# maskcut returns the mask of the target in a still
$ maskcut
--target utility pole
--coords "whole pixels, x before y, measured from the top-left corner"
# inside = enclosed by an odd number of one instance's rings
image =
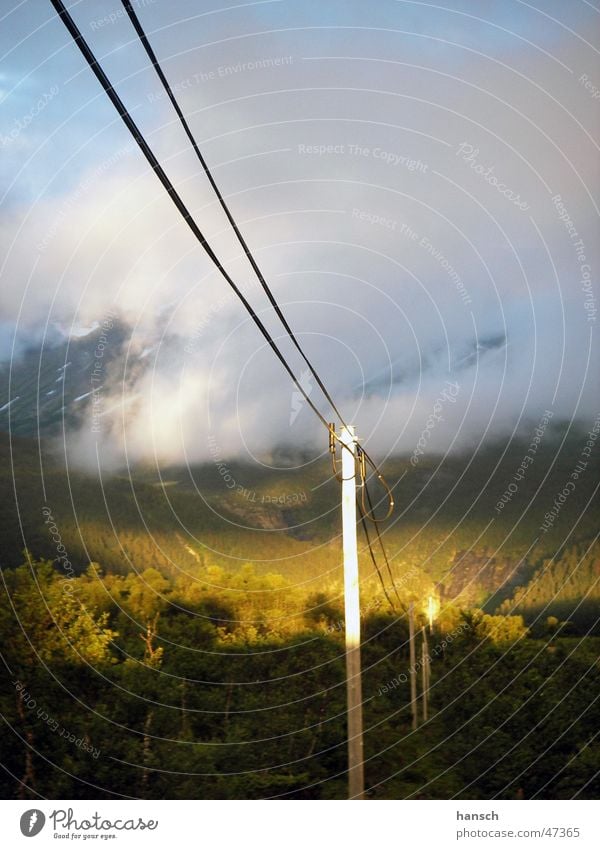
[[[422,696],[423,700],[422,709],[423,722],[426,723],[428,719],[428,700],[429,678],[429,662],[426,629],[423,625],[422,632]]]
[[[340,436],[342,459],[342,503],[345,621],[346,673],[347,685],[349,799],[364,799],[364,771],[360,631],[360,612],[356,507],[356,440],[353,426],[342,427]]]
[[[417,730],[418,725],[417,708],[417,679],[415,642],[414,619],[414,603],[410,601],[409,608],[409,655],[410,669],[409,667],[411,702],[412,726],[413,730]]]
[[[434,600],[432,596],[428,596],[428,615],[430,635],[433,631],[434,606]]]

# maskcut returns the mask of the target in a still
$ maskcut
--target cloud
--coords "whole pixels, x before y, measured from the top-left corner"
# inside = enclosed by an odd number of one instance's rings
[[[579,79],[595,65],[579,40],[559,25],[539,27],[539,14],[528,8],[509,20],[495,4],[483,5],[477,19],[455,10],[441,18],[412,6],[404,19],[394,8],[361,30],[357,4],[347,4],[344,13],[308,3],[291,14],[280,4],[203,17],[203,43],[198,45],[194,27],[171,27],[179,6],[143,9],[169,75],[217,179],[288,318],[345,414],[379,452],[412,451],[446,381],[460,383],[460,392],[430,436],[431,451],[466,447],[484,434],[505,435],[533,420],[550,405],[561,419],[591,416],[596,356],[591,350],[596,292],[583,278],[599,261],[591,187],[596,177],[590,93]],[[58,81],[60,93],[40,117],[26,152],[10,150],[20,170],[0,225],[6,258],[0,304],[5,330],[16,327],[20,347],[55,325],[85,327],[113,310],[132,328],[129,366],[112,374],[104,389],[105,412],[100,448],[108,462],[158,457],[161,462],[207,459],[209,437],[217,431],[223,453],[265,455],[281,444],[323,446],[325,438],[307,405],[300,404],[287,377],[192,237],[87,73],[65,85],[64,72],[82,65],[69,51],[56,60],[48,52],[43,60],[50,72],[38,87]],[[112,75],[199,224],[275,336],[282,333],[251,273],[167,104],[123,21],[94,33]],[[95,458],[96,442],[87,420],[72,441],[80,457]],[[40,128],[62,149],[51,172]],[[298,375],[307,368],[287,340],[280,342]],[[315,385],[310,396],[331,417]]]

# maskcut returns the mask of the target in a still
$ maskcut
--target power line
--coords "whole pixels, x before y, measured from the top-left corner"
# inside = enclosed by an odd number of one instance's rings
[[[379,527],[379,522],[375,521],[374,525],[379,544],[382,552],[385,563],[392,585],[395,595],[402,610],[406,613],[406,608],[401,599],[397,588],[389,560],[384,546]],[[363,489],[372,515],[374,510],[366,478],[363,481]],[[361,509],[361,515],[363,512],[361,507]]]
[[[327,401],[338,417],[343,427],[347,426],[331,395],[297,339],[256,261],[225,200],[200,149],[162,68],[130,0],[120,0],[163,86],[207,178],[248,260],[271,304],[292,342],[305,362]],[[389,502],[389,517],[393,509],[394,504],[391,492],[375,463],[362,448],[363,454],[377,475],[388,496]],[[368,511],[365,518],[370,518]]]
[[[378,576],[385,597],[393,611],[395,611],[395,607],[389,595],[378,563],[372,546],[369,532],[362,506],[359,499],[357,497],[357,506],[363,530],[369,551],[371,560]]]
[[[248,260],[272,306],[283,325],[290,339],[302,357],[316,381],[324,396],[344,426],[345,422],[334,401],[316,370],[302,348],[270,288],[231,212],[223,196],[199,147],[144,30],[129,0],[120,0],[166,92],[207,178]]]
[[[51,0],[52,4],[70,33],[85,59],[138,145],[148,162],[192,232],[219,271],[238,297],[275,354],[310,407],[325,426],[329,429],[328,422],[311,400],[297,378],[265,326],[219,260],[148,144],[99,63],[73,19],[61,0]]]
[[[271,304],[295,346],[302,356],[325,396],[343,424],[341,438],[310,399],[267,329],[222,264],[213,250],[117,93],[61,0],[50,0],[79,49],[177,209],[202,247],[241,302],[309,406],[329,431],[330,447],[334,446],[333,458],[334,472],[337,476],[335,464],[335,441],[339,441],[347,453],[342,455],[342,496],[346,642],[346,672],[348,707],[349,798],[364,798],[364,772],[360,646],[360,612],[358,558],[356,539],[356,441],[353,428],[346,425],[333,400],[295,337],[238,228],[203,158],[140,24],[129,2],[122,3],[174,107],[207,177],[237,237]],[[387,491],[390,514],[394,504],[392,492],[367,452],[360,450],[360,472],[362,484],[366,489],[365,459],[370,464]],[[387,599],[391,602],[372,548],[362,506],[357,504],[373,561]],[[367,491],[371,515],[383,550],[382,542],[370,497]],[[384,551],[387,566],[397,595],[392,573]]]
[[[51,0],[52,4],[90,67],[153,170],[199,243],[238,297],[308,405],[336,440],[340,440],[328,422],[311,400],[263,323],[221,263],[200,229],[114,88],[73,19],[61,0]],[[297,341],[240,232],[202,156],[141,26],[130,5],[125,3],[125,7],[161,80],[165,86],[198,156],[219,200],[268,296],[278,316],[315,377],[325,396],[345,426],[344,420],[319,377]],[[386,491],[389,505],[388,517],[393,510],[394,502],[392,491],[375,463],[365,450],[361,448],[361,453],[373,469],[379,481]],[[371,514],[365,512],[365,517],[377,522],[371,510]]]

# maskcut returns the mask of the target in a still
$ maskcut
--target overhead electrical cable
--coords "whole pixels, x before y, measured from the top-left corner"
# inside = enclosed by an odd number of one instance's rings
[[[98,80],[155,173],[194,235],[217,268],[238,297],[275,354],[308,404],[329,431],[330,425],[311,400],[285,359],[269,332],[252,307],[221,263],[154,154],[106,75],[70,14],[61,0],[50,0]]]
[[[148,56],[174,109],[205,174],[248,260],[271,304],[292,342],[311,372],[323,394],[343,426],[347,426],[330,393],[296,337],[277,301],[235,220],[217,184],[182,111],[157,57],[130,0],[120,0]],[[393,508],[393,497],[391,491],[374,462],[363,448],[363,453],[377,475],[386,492],[389,502],[388,518]],[[366,517],[376,521],[367,511]]]
[[[390,597],[378,563],[374,553],[367,524],[365,519],[365,515],[360,501],[357,497],[357,507],[369,551],[370,557],[379,579],[385,597],[393,611],[395,611],[395,605]]]
[[[400,597],[393,574],[380,531],[378,520],[374,524],[375,529],[378,540],[395,595],[402,610],[407,614],[407,610]],[[363,490],[366,495],[366,497],[370,512],[373,514],[374,509],[366,480],[363,480]],[[364,512],[361,504],[360,511],[362,517]]]
[[[290,339],[302,357],[328,402],[342,423],[343,418],[322,380],[301,346],[279,305],[234,218],[221,192],[199,147],[142,26],[129,0],[120,0],[163,86],[207,178],[218,199],[219,203],[229,222],[248,260],[272,306],[283,325]]]
[[[192,216],[108,78],[62,0],[51,0],[52,4],[93,72],[184,220],[211,260],[238,297],[308,405],[326,427],[335,440],[340,441],[338,436],[310,398],[284,357],[271,335],[249,302],[235,283],[213,250]],[[229,221],[250,263],[288,335],[302,356],[326,398],[344,425],[345,423],[334,402],[310,361],[304,353],[258,266],[218,188],[186,122],[149,42],[130,4],[121,0],[160,79],[166,90],[193,147]],[[365,450],[360,449],[386,491],[389,507],[387,517],[391,514],[394,506],[393,493],[375,463]],[[366,517],[375,522],[384,521],[375,519],[374,515],[366,513]]]
[[[323,383],[302,349],[263,276],[204,160],[140,24],[129,2],[122,3],[158,75],[226,215],[273,308],[329,403],[344,425],[340,437],[311,400],[266,327],[227,271],[210,245],[109,80],[62,1],[50,0],[79,49],[177,209],[204,250],[241,302],[308,405],[328,430],[331,450],[333,444],[333,474],[338,477],[334,444],[338,442],[352,454],[343,456],[343,468],[346,474],[342,488],[342,510],[344,545],[344,579],[354,589],[345,598],[347,615],[346,628],[346,657],[348,721],[349,798],[364,799],[364,773],[362,745],[363,738],[360,647],[360,606],[358,590],[358,560],[356,546],[356,519],[349,496],[351,490],[356,501],[371,557],[388,603],[395,610],[372,547],[367,525],[363,499],[361,504],[356,489],[356,462],[358,458],[361,485],[366,492],[371,518],[374,523],[395,593],[402,606],[380,533],[367,485],[366,462],[371,465],[387,493],[390,515],[394,505],[393,493],[369,455],[359,446],[352,429],[347,426]],[[348,478],[347,471],[351,462],[352,474]]]

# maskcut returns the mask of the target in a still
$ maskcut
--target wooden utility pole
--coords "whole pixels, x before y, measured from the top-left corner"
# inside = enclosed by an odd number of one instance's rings
[[[356,441],[353,427],[342,427],[340,438],[342,449],[342,505],[345,617],[346,676],[347,682],[348,752],[349,799],[364,799],[364,774],[362,696],[360,637],[360,612],[356,509]]]
[[[410,601],[409,608],[409,655],[410,669],[409,667],[411,702],[412,726],[413,730],[416,730],[418,726],[417,707],[417,679],[416,660],[415,641],[414,618],[414,603]]]

